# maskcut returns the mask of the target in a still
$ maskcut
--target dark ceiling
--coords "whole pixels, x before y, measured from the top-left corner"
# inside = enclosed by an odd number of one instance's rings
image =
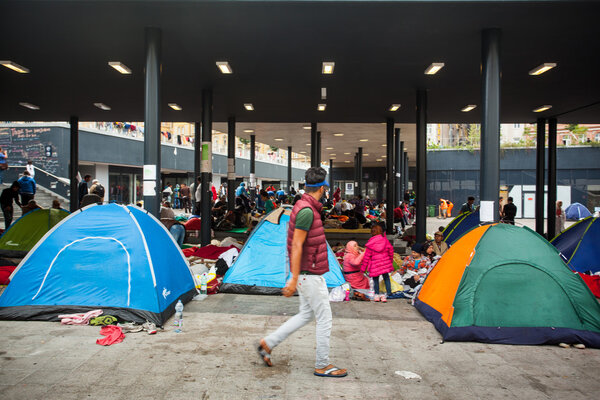
[[[554,107],[543,116],[565,113],[600,101],[600,22],[600,4],[595,1],[475,1],[391,1],[387,2],[335,1],[120,1],[38,1],[23,0],[0,2],[0,60],[12,60],[32,70],[30,74],[19,74],[0,66],[0,120],[65,120],[76,114],[81,120],[136,121],[144,120],[144,26],[161,27],[163,35],[162,114],[163,121],[194,121],[200,119],[201,89],[210,86],[214,92],[214,120],[223,122],[230,114],[245,122],[381,122],[390,115],[400,123],[414,122],[415,88],[429,89],[428,119],[432,122],[479,122],[481,106],[469,113],[459,112],[466,104],[481,104],[480,65],[481,29],[495,27],[502,29],[502,99],[501,114],[503,122],[533,122],[538,115],[531,110],[545,103]],[[560,117],[559,122],[600,123],[599,104]],[[557,62],[558,67],[538,77],[529,76],[527,71],[544,62]],[[116,60],[132,68],[133,75],[121,75],[106,64]],[[422,73],[431,62],[445,62],[445,68],[433,77]],[[221,75],[214,62],[227,60],[234,69],[233,75]],[[327,111],[317,112],[321,87],[328,87]],[[321,75],[321,61],[336,61],[334,76]],[[17,105],[26,101],[42,107],[36,112]],[[99,101],[112,107],[112,111],[102,111],[92,105]],[[403,104],[396,114],[385,111],[393,103]],[[170,101],[182,105],[183,111],[174,111],[166,106]],[[245,111],[242,104],[252,102],[256,111]]]

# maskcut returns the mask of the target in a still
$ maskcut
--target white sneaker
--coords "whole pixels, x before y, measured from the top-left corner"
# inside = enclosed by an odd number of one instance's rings
[[[381,297],[380,295],[376,294],[373,299],[374,302],[379,302]]]

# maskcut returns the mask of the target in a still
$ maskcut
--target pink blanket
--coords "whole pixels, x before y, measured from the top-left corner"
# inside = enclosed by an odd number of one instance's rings
[[[61,319],[61,324],[80,325],[87,325],[89,322],[89,320],[103,314],[103,310],[98,309],[94,310],[88,312],[84,314],[83,313],[77,314],[70,314],[58,315],[58,318]]]

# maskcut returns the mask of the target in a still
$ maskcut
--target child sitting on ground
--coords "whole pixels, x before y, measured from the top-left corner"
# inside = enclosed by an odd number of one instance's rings
[[[393,248],[386,236],[381,224],[374,224],[371,229],[371,237],[364,247],[366,248],[361,268],[361,272],[369,271],[369,276],[373,279],[375,295],[373,300],[376,302],[387,302],[387,297],[379,294],[379,276],[382,276],[385,283],[386,291],[387,296],[391,296],[391,286],[389,273],[394,270],[393,263]]]
[[[425,246],[421,244],[416,244],[411,247],[412,251],[411,256],[407,256],[404,260],[401,268],[400,269],[400,273],[403,277],[404,284],[407,285],[411,288],[415,288],[419,283],[421,276],[418,271],[421,269],[428,269],[431,263],[427,255],[427,251]]]

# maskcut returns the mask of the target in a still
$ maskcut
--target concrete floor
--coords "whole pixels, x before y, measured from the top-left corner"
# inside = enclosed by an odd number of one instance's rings
[[[62,326],[57,323],[0,321],[0,399],[333,399],[597,399],[599,391],[600,349],[563,349],[556,346],[516,346],[448,342],[441,345],[439,333],[405,300],[391,300],[386,304],[363,302],[333,303],[332,362],[349,369],[349,376],[341,379],[321,378],[312,376],[314,361],[314,322],[303,328],[273,351],[273,368],[264,367],[254,352],[254,342],[278,326],[297,310],[298,299],[273,296],[253,296],[218,294],[200,302],[186,304],[184,333],[176,334],[170,325],[153,337],[144,333],[129,333],[122,343],[104,347],[94,344],[99,335],[99,327]],[[410,371],[420,375],[422,379],[408,380],[398,375],[394,371]]]

